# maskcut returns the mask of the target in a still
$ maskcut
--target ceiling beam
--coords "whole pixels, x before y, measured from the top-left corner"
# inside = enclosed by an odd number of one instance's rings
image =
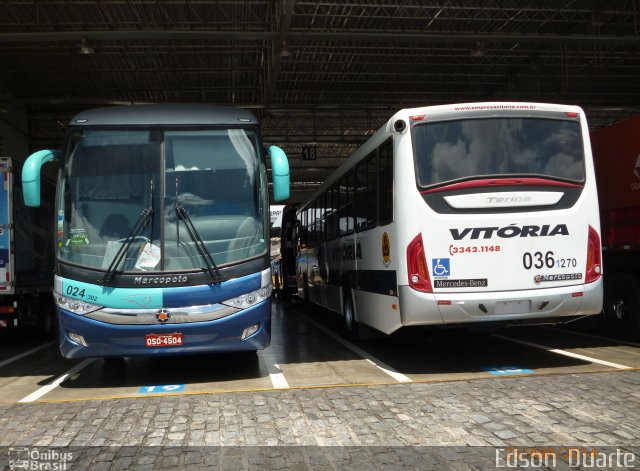
[[[294,8],[295,0],[284,0],[282,3],[283,10],[279,22],[279,43],[272,46],[270,52],[271,56],[271,66],[268,72],[266,83],[265,98],[265,114],[269,110],[275,95],[277,82],[279,78],[281,69],[281,60],[288,52],[287,40],[290,31]]]
[[[468,33],[440,32],[409,33],[325,32],[289,32],[287,36],[288,43],[301,42],[314,42],[349,43],[347,42],[428,44],[437,43],[472,43],[476,41],[487,43],[528,43],[610,45],[640,45],[640,36],[636,35],[617,36],[619,35],[581,34],[562,35],[558,34]],[[56,41],[79,41],[83,39],[91,41],[136,40],[171,40],[260,41],[281,41],[281,32],[247,31],[176,30],[147,29],[149,30],[102,30],[43,32],[22,32],[0,33],[0,43],[31,42],[36,43]]]

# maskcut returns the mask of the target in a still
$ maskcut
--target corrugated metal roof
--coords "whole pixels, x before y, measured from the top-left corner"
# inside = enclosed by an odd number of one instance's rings
[[[242,0],[138,0],[6,0],[0,3],[0,106],[25,105],[29,108],[32,143],[35,148],[59,144],[66,123],[78,110],[109,104],[165,102],[206,103],[246,107],[260,117],[267,142],[281,145],[290,155],[294,196],[322,181],[338,164],[399,108],[447,103],[495,100],[516,100],[577,104],[586,109],[592,125],[598,126],[639,112],[640,102],[640,0],[525,0],[516,2],[503,0],[368,0],[364,1]],[[301,160],[302,146],[316,146],[318,160]],[[87,55],[79,54],[82,39],[95,53]]]

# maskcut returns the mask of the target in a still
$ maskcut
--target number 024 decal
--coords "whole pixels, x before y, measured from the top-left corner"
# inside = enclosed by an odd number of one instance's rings
[[[86,289],[71,285],[68,285],[65,290],[66,295],[73,297],[78,298],[86,299],[90,301],[97,301],[97,296],[89,294],[86,294]]]

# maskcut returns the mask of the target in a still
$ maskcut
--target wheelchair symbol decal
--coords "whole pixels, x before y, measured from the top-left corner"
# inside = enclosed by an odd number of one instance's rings
[[[434,276],[451,276],[450,269],[450,258],[438,258],[436,259],[432,259],[432,272]]]

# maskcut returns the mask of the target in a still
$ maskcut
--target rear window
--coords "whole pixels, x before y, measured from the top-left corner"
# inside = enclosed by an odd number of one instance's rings
[[[570,181],[583,182],[585,177],[583,144],[579,122],[566,120],[541,118],[515,118],[509,117],[454,120],[414,125],[412,132],[418,185],[424,187],[444,182],[478,176],[538,176]]]

